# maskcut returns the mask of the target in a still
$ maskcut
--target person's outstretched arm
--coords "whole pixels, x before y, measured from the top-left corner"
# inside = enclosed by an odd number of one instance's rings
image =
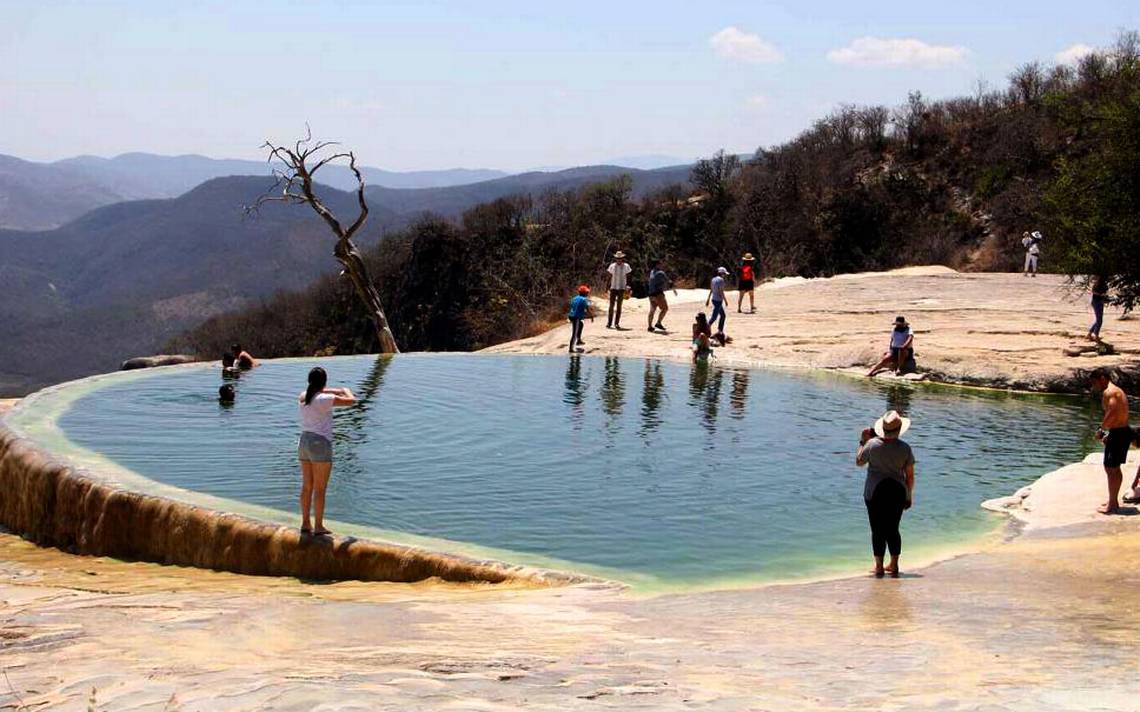
[[[348,387],[342,387],[340,388],[327,388],[322,392],[331,394],[335,396],[334,403],[335,406],[347,406],[357,403],[357,398]]]

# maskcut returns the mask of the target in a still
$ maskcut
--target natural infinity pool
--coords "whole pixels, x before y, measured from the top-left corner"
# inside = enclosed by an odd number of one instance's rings
[[[336,415],[336,462],[328,499],[329,518],[400,538],[392,532],[445,539],[455,551],[473,545],[512,561],[570,567],[651,587],[710,586],[859,570],[870,556],[860,470],[852,463],[859,431],[890,407],[915,419],[907,436],[918,457],[916,506],[903,517],[904,555],[947,549],[993,529],[1000,519],[979,509],[982,500],[1010,493],[1051,469],[1079,458],[1091,444],[1080,440],[1093,416],[1087,399],[1000,395],[946,388],[867,383],[840,377],[706,367],[650,360],[580,357],[416,355],[385,359],[357,357],[322,360],[333,385],[350,385],[363,402]],[[296,397],[314,360],[270,362],[234,381],[239,397],[231,408],[217,404],[218,371],[204,368],[174,369],[108,379],[73,401],[56,422],[66,440],[157,482],[281,511],[280,521],[294,523],[298,490]]]

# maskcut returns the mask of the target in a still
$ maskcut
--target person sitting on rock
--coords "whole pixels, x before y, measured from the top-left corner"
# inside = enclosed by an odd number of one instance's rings
[[[249,370],[258,365],[258,361],[250,354],[242,348],[240,344],[236,343],[231,346],[231,351],[236,361],[238,367],[242,370]]]
[[[894,322],[889,349],[875,366],[868,372],[867,376],[872,377],[884,370],[893,369],[897,376],[913,365],[913,333],[904,316],[897,316]]]
[[[711,354],[711,327],[707,318],[703,312],[699,312],[696,316],[692,328],[692,349],[694,361],[707,360]]]

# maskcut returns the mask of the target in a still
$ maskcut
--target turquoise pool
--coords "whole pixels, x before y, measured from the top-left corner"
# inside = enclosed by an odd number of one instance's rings
[[[1013,395],[863,382],[836,376],[731,369],[649,360],[587,357],[414,355],[395,358],[355,357],[320,360],[334,385],[350,385],[362,399],[358,406],[337,412],[336,463],[328,497],[329,518],[383,536],[427,537],[457,551],[489,552],[512,561],[573,568],[649,587],[712,586],[823,575],[861,569],[868,559],[868,534],[861,494],[863,472],[852,464],[858,433],[889,407],[915,419],[906,438],[918,455],[916,506],[904,518],[904,557],[936,553],[993,530],[1002,520],[979,509],[981,500],[1006,494],[1087,452],[1094,413],[1089,399]],[[237,404],[222,407],[215,399],[221,373],[207,368],[168,369],[101,380],[74,394],[50,419],[57,437],[84,452],[98,455],[161,485],[256,507],[258,514],[294,524],[298,490],[296,397],[314,360],[269,362],[236,380]],[[33,400],[14,422],[34,425],[39,407]]]

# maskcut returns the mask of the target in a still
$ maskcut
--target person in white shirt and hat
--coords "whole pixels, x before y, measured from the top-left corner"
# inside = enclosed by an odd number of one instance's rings
[[[631,266],[625,261],[626,254],[619,250],[613,254],[614,260],[608,267],[606,271],[610,274],[609,297],[609,303],[607,315],[607,327],[621,330],[620,323],[623,302],[628,284],[628,276],[632,270]]]
[[[910,428],[911,420],[892,410],[878,419],[873,427],[862,431],[859,448],[856,455],[856,465],[868,467],[863,493],[871,530],[874,562],[874,575],[880,579],[888,572],[896,579],[899,575],[899,557],[901,553],[901,536],[899,529],[902,513],[912,507],[915,482],[915,458],[909,445],[899,438]],[[884,556],[888,549],[891,557],[889,565],[884,566]]]
[[[1028,232],[1023,233],[1022,243],[1026,251],[1024,267],[1024,276],[1037,276],[1038,261],[1040,252],[1039,244],[1043,239],[1043,234],[1039,231],[1033,231],[1032,233]]]

